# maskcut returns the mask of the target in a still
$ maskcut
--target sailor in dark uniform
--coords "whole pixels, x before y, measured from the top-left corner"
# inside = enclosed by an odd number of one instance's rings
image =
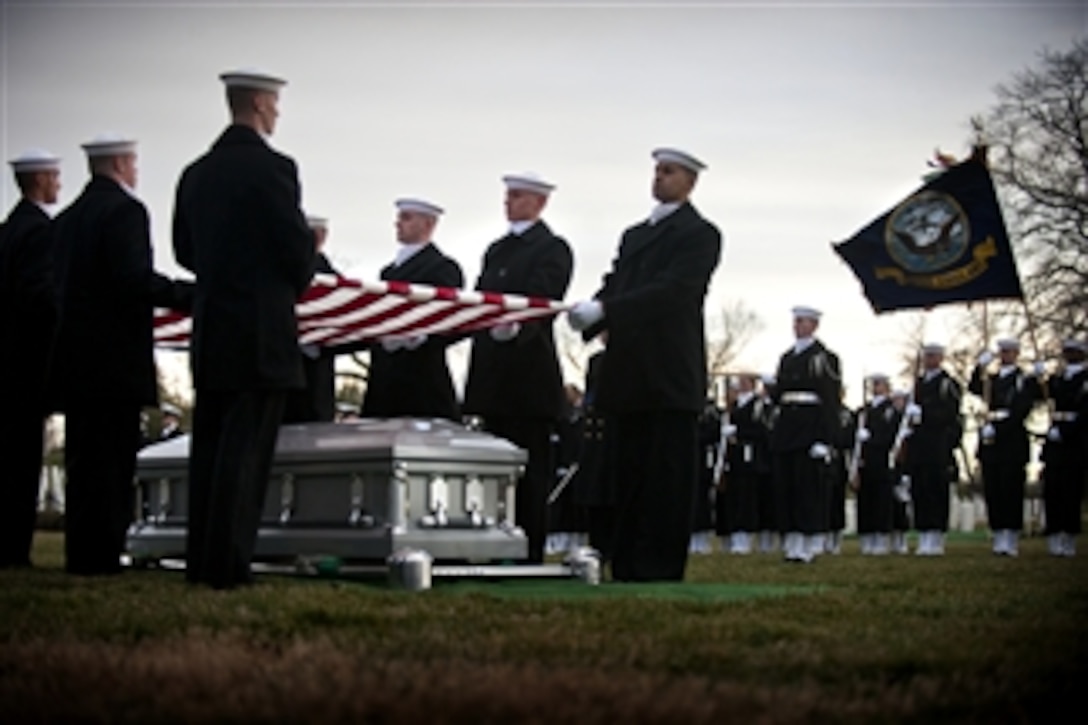
[[[177,262],[197,275],[190,357],[196,394],[190,454],[187,580],[223,590],[251,582],[250,567],[277,437],[288,392],[305,387],[295,306],[312,281],[315,257],[314,236],[301,209],[297,167],[292,159],[272,149],[266,139],[275,129],[283,80],[257,71],[232,71],[221,75],[233,121],[208,152],[185,169],[177,186],[173,241]]]
[[[757,394],[758,398],[762,403],[762,422],[766,430],[766,436],[762,444],[762,457],[764,461],[757,474],[758,482],[757,504],[758,510],[759,552],[763,554],[775,553],[778,549],[780,526],[778,520],[774,487],[773,470],[768,446],[770,434],[778,414],[778,407],[774,404],[773,395],[776,381],[772,374],[763,374]]]
[[[564,408],[563,381],[555,345],[552,319],[538,321],[502,324],[474,335],[464,396],[463,413],[481,417],[484,429],[517,445],[529,452],[526,470],[516,486],[515,521],[528,535],[528,561],[542,562],[547,528],[547,497],[554,484],[551,436]],[[540,218],[554,185],[531,173],[504,176],[506,216],[510,224],[509,233],[487,247],[475,290],[540,297],[556,300],[564,298],[572,275],[573,257],[569,245]]]
[[[1047,385],[1049,396],[1053,401],[1051,421],[1043,451],[1044,473],[1044,509],[1049,552],[1054,556],[1075,556],[1076,538],[1081,532],[1081,509],[1088,469],[1088,366],[1085,361],[1088,354],[1088,344],[1081,340],[1067,339],[1062,344],[1063,368],[1049,378]]]
[[[910,476],[906,473],[905,460],[893,439],[888,459],[891,471],[892,493],[892,525],[889,548],[890,554],[909,554],[908,533],[912,527],[912,519],[910,491]],[[892,405],[899,420],[896,437],[909,431],[904,422],[906,406],[910,403],[911,395],[906,389],[895,389],[891,395]]]
[[[658,149],[651,153],[656,162],[652,191],[658,203],[647,220],[625,230],[613,266],[593,300],[577,303],[568,314],[569,323],[588,340],[607,330],[608,352],[601,375],[598,403],[615,426],[620,494],[612,575],[618,581],[678,581],[684,578],[692,525],[693,502],[699,479],[698,417],[705,404],[707,381],[703,308],[707,288],[721,256],[721,235],[717,228],[699,214],[689,199],[704,163],[677,149]]]
[[[692,532],[689,547],[689,554],[708,554],[713,552],[713,534],[716,530],[715,515],[718,506],[715,473],[717,454],[721,439],[722,413],[712,397],[707,399],[706,405],[699,417],[699,475],[694,502]]]
[[[1000,366],[995,376],[986,369],[995,358],[989,350],[980,354],[968,386],[970,392],[982,398],[987,410],[985,424],[980,428],[977,456],[981,466],[988,520],[993,537],[993,551],[995,555],[1018,556],[1019,538],[1024,519],[1024,498],[1026,483],[1026,466],[1030,457],[1030,443],[1025,421],[1035,403],[1043,398],[1037,376],[1043,372],[1041,362],[1033,373],[1025,373],[1017,363],[1020,347],[1017,339],[998,340]]]
[[[55,306],[52,291],[49,205],[55,204],[60,187],[58,158],[44,150],[33,149],[10,161],[21,196],[0,229],[0,438],[5,452],[0,468],[0,567],[29,567],[41,477],[45,418],[47,411],[45,396],[45,373],[55,321]]]
[[[768,401],[757,392],[758,375],[738,375],[738,391],[730,407],[727,424],[722,430],[727,442],[725,457],[727,468],[719,487],[717,513],[717,532],[722,538],[722,546],[732,554],[751,554],[756,534],[759,530],[759,489],[770,466],[767,450],[768,429],[766,423]]]
[[[775,400],[779,408],[770,441],[778,515],[783,537],[784,556],[787,561],[808,562],[823,551],[828,527],[827,480],[833,445],[839,425],[838,412],[840,404],[841,374],[838,357],[814,337],[822,313],[810,307],[793,308],[795,345],[781,357],[776,375]]]
[[[66,570],[81,575],[119,574],[126,531],[135,514],[134,471],[140,440],[141,407],[159,404],[153,348],[153,307],[186,308],[187,284],[174,282],[154,272],[148,211],[135,195],[137,175],[135,140],[104,136],[84,144],[92,177],[80,195],[53,223],[54,281],[57,298],[58,321],[49,371],[49,393],[55,409],[65,413],[65,534]]]
[[[857,525],[861,555],[887,555],[890,550],[893,515],[893,490],[892,471],[889,465],[889,454],[899,427],[901,414],[896,409],[889,395],[890,391],[889,378],[882,374],[874,374],[869,377],[873,397],[857,412],[858,420],[857,436],[859,459],[854,465],[857,471]]]
[[[616,508],[618,498],[616,476],[615,446],[609,434],[611,427],[606,416],[597,405],[597,391],[606,352],[602,350],[594,354],[587,363],[582,420],[582,441],[579,452],[578,470],[570,485],[574,488],[575,504],[585,511],[589,545],[600,553],[602,563],[611,561],[614,542]]]
[[[919,531],[919,544],[914,554],[922,556],[939,556],[944,554],[944,541],[949,519],[951,470],[955,467],[954,452],[962,437],[961,411],[962,387],[943,369],[944,347],[938,344],[929,344],[923,347],[923,371],[915,385],[915,401],[907,405],[905,413],[910,423],[906,452],[905,472],[909,476],[915,528]]]
[[[840,400],[836,413],[838,425],[833,438],[831,462],[827,470],[828,474],[827,485],[828,527],[824,544],[824,552],[836,555],[841,553],[842,537],[846,522],[845,517],[846,491],[848,485],[849,467],[849,457],[854,445],[857,425],[853,412]]]
[[[335,365],[336,351],[315,345],[301,345],[300,350],[306,383],[306,387],[300,390],[293,390],[287,395],[283,423],[332,422],[335,417]],[[328,220],[323,217],[308,215],[306,221],[314,236],[315,255],[314,272],[320,274],[339,276],[324,253],[328,235]]]
[[[420,334],[409,337],[389,337],[370,347],[370,365],[366,390],[362,405],[362,416],[383,418],[405,416],[459,420],[459,410],[447,360],[447,348],[452,339],[439,335]],[[394,260],[380,271],[382,280],[414,283],[440,287],[462,288],[464,281],[461,269],[457,262],[442,253],[433,241],[433,234],[443,209],[435,204],[419,199],[404,198],[396,201],[396,232],[399,245]]]

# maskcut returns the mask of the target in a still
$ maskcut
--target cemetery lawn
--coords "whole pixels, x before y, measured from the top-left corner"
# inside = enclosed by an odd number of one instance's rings
[[[379,582],[267,577],[243,591],[221,592],[187,586],[177,571],[130,571],[113,578],[80,578],[64,574],[61,534],[38,532],[32,570],[0,571],[0,721],[249,721],[477,723],[778,722],[1038,722],[1083,710],[1088,671],[1088,541],[1077,558],[1052,559],[1040,537],[1023,541],[1019,559],[995,558],[984,535],[954,537],[944,558],[858,556],[856,540],[848,540],[843,554],[804,565],[783,563],[778,556],[692,556],[685,587],[604,585],[594,592],[579,582],[442,583],[426,593],[394,592]]]

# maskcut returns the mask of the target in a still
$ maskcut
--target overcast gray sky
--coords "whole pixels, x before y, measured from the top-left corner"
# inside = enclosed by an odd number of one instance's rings
[[[709,164],[692,200],[724,233],[724,255],[708,298],[708,314],[727,300],[741,299],[763,317],[767,329],[748,347],[741,363],[769,371],[790,341],[789,308],[800,302],[825,311],[820,336],[843,357],[848,382],[876,369],[896,370],[900,317],[873,315],[853,277],[828,246],[846,238],[916,187],[935,146],[962,155],[970,139],[969,117],[992,106],[994,86],[1035,62],[1041,48],[1063,49],[1088,30],[1085,2],[753,2],[651,3],[493,2],[489,3],[59,2],[2,2],[1,146],[5,160],[34,145],[64,156],[62,206],[73,199],[87,179],[79,143],[104,130],[126,133],[140,139],[140,194],[151,211],[157,267],[176,273],[169,235],[174,185],[183,166],[207,149],[228,120],[217,73],[235,66],[257,66],[287,77],[274,144],[299,162],[306,211],[331,217],[330,254],[341,267],[372,279],[394,253],[392,199],[402,195],[423,195],[448,209],[435,237],[474,280],[485,245],[504,232],[501,174],[531,168],[558,184],[545,217],[573,246],[576,262],[569,300],[590,296],[609,265],[622,229],[645,217],[650,208],[651,149],[662,144],[684,147]],[[1,200],[8,209],[18,194],[5,174]],[[934,319],[929,336],[940,339],[945,329]]]

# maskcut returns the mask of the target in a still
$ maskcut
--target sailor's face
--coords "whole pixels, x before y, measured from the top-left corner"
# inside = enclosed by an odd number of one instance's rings
[[[270,136],[274,133],[279,114],[278,105],[279,93],[274,91],[266,91],[257,93],[254,97],[254,102],[257,111],[261,129],[265,135]]]
[[[413,211],[402,210],[398,212],[395,224],[399,243],[414,244],[428,241],[434,224],[434,218],[428,215]]]
[[[939,368],[943,362],[945,356],[941,353],[931,352],[927,352],[923,354],[923,367],[927,370],[933,370]]]
[[[652,190],[654,198],[663,203],[672,203],[684,200],[690,193],[694,185],[695,177],[694,173],[676,163],[663,161],[658,163],[655,168]]]
[[[546,201],[546,196],[522,189],[507,189],[504,204],[507,220],[512,222],[533,220],[539,217]]]
[[[137,155],[134,153],[129,153],[118,157],[117,170],[121,178],[130,188],[135,189],[137,186],[138,178]]]
[[[38,172],[41,176],[41,185],[44,204],[55,204],[58,199],[61,186],[59,170],[48,170],[46,171]]]
[[[815,319],[808,317],[795,317],[793,323],[793,329],[796,338],[801,339],[812,337],[818,325]]]
[[[999,358],[1002,365],[1012,365],[1017,362],[1019,355],[1019,350],[1013,349],[1001,349],[999,352]]]

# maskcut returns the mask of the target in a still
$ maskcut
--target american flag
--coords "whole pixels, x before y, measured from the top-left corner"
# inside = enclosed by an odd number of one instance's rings
[[[403,282],[365,282],[332,275],[316,275],[311,285],[296,307],[300,345],[332,346],[390,337],[405,337],[423,334],[463,333],[513,322],[523,322],[547,318],[567,309],[567,305],[547,299],[410,284]],[[156,345],[169,348],[187,348],[192,325],[189,315],[171,310],[155,309],[154,336]]]

